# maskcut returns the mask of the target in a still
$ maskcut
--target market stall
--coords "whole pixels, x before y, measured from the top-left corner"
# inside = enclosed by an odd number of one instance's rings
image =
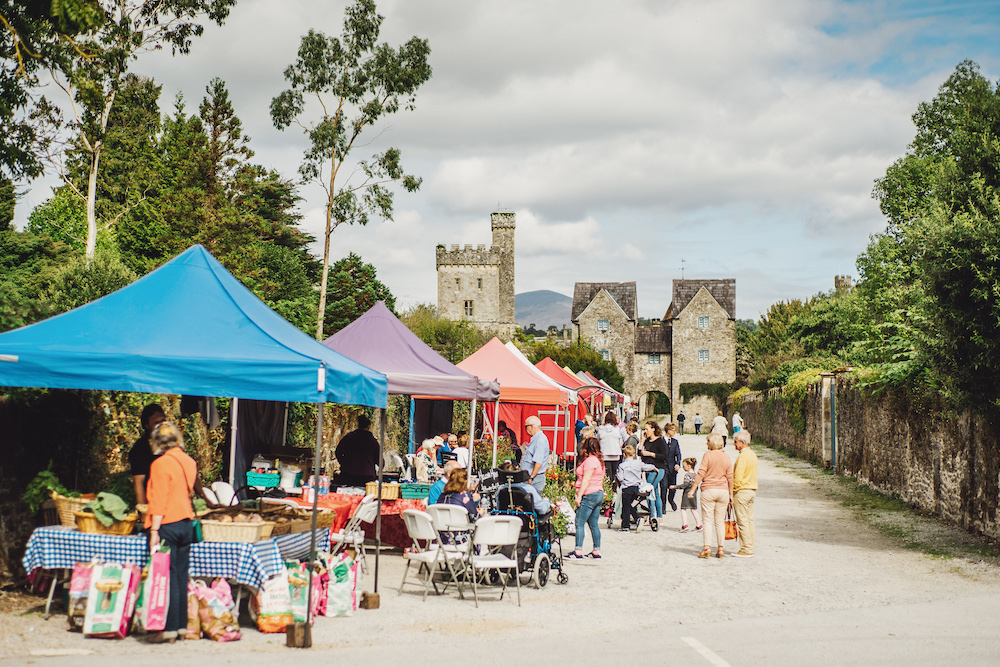
[[[500,384],[500,394],[497,402],[484,404],[484,417],[491,425],[495,425],[497,420],[502,420],[517,433],[519,443],[528,438],[523,426],[525,417],[536,415],[541,419],[543,428],[555,429],[561,413],[565,413],[570,401],[569,391],[544,380],[509,350],[498,338],[494,337],[491,341],[458,364],[458,368],[482,378],[492,378]]]
[[[0,386],[109,390],[202,396],[224,396],[312,403],[330,402],[386,408],[387,378],[323,346],[283,319],[236,280],[202,246],[195,246],[128,286],[98,300],[33,325],[0,334]],[[314,541],[310,546],[310,555],[316,550]]]

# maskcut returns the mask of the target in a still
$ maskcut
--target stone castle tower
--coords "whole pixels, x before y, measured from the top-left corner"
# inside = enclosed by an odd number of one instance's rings
[[[476,246],[452,244],[450,251],[443,245],[437,245],[436,262],[438,278],[438,314],[449,319],[468,319],[479,328],[509,340],[515,329],[514,252],[515,213],[507,211],[496,211],[491,214],[492,246],[488,249],[482,244]]]

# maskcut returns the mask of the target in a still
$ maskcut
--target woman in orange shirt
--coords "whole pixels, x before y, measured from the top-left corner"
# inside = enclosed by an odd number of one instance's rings
[[[193,518],[194,514],[190,499],[197,475],[196,462],[183,451],[182,433],[171,422],[162,422],[152,432],[150,443],[153,454],[159,456],[152,462],[147,490],[148,508],[144,526],[149,529],[149,542],[151,550],[156,550],[161,542],[170,548],[170,582],[168,606],[164,630],[149,636],[147,640],[152,643],[173,642],[178,636],[178,630],[187,626],[187,596],[190,548],[194,538]]]

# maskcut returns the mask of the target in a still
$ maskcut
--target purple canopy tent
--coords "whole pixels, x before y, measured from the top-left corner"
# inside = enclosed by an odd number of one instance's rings
[[[342,330],[325,340],[323,344],[344,356],[386,375],[389,382],[388,389],[390,394],[414,395],[429,395],[458,400],[495,400],[500,391],[496,383],[476,378],[449,362],[417,337],[391,312],[383,302],[379,301],[372,308]]]
[[[495,382],[481,380],[452,364],[422,341],[399,320],[382,301],[378,301],[374,306],[346,327],[322,342],[325,346],[354,361],[386,375],[388,382],[388,393],[402,395],[430,395],[456,400],[472,400],[470,435],[475,433],[475,400],[493,401],[499,397],[499,385]],[[377,594],[380,542],[382,465],[379,469],[379,509],[376,528],[377,541],[375,575],[375,590]],[[380,449],[385,446],[385,409],[381,416]]]

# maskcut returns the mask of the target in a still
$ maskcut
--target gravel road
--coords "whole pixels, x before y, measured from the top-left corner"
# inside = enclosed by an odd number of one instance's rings
[[[702,534],[678,532],[679,514],[668,513],[659,532],[621,533],[604,528],[602,561],[566,564],[570,583],[537,590],[522,587],[522,607],[489,591],[477,610],[470,599],[461,601],[454,592],[422,601],[415,587],[400,596],[396,592],[404,562],[397,551],[381,557],[381,610],[359,612],[351,618],[317,619],[313,650],[286,649],[283,635],[263,635],[247,627],[242,642],[217,645],[207,640],[152,647],[131,638],[123,641],[92,640],[66,632],[62,615],[45,622],[37,612],[0,613],[0,664],[105,665],[110,660],[138,665],[200,660],[229,664],[272,664],[287,660],[336,661],[342,664],[510,664],[662,664],[669,661],[684,665],[914,665],[960,661],[965,665],[996,665],[1000,659],[1000,639],[992,621],[1000,616],[1000,568],[995,562],[964,558],[940,559],[902,548],[858,518],[821,484],[796,473],[780,455],[760,450],[760,490],[756,501],[757,555],[752,559],[697,559]],[[704,436],[681,436],[683,456],[702,456]]]

